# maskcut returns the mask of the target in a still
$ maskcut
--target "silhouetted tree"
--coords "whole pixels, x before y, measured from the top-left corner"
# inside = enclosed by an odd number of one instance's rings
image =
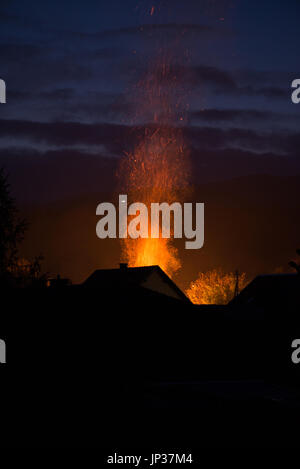
[[[18,245],[23,240],[25,232],[27,228],[27,222],[19,217],[19,212],[16,205],[15,199],[11,196],[9,184],[4,170],[0,168],[0,277],[9,276],[17,265],[18,261]]]
[[[300,274],[300,265],[299,261],[298,263],[294,261],[290,261],[289,264],[291,267],[295,269],[298,274]],[[296,252],[298,255],[299,257],[300,255],[300,249],[297,249]]]
[[[13,285],[17,287],[35,287],[45,286],[47,282],[48,278],[48,273],[42,273],[41,262],[45,259],[41,255],[35,257],[32,261],[22,258],[18,258],[14,266],[9,268],[10,280],[14,279],[13,280]]]
[[[207,272],[200,272],[197,279],[191,283],[189,287],[186,291],[186,293],[190,300],[195,304],[226,304],[231,300],[232,300],[237,290],[237,273],[235,272],[226,273],[219,269],[215,269]],[[245,272],[244,273],[239,274],[239,290],[243,289],[247,284]]]

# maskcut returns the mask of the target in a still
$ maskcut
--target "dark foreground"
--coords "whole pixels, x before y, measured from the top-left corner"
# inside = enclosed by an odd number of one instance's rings
[[[2,298],[7,297],[9,307],[1,310],[1,336],[7,342],[7,365],[1,365],[1,416],[2,426],[1,445],[12,447],[98,447],[109,453],[122,448],[143,448],[167,450],[172,447],[184,451],[209,447],[298,447],[298,429],[300,418],[300,364],[296,365],[291,362],[291,342],[300,335],[297,314],[274,309],[263,316],[225,308],[202,308],[163,298],[152,297],[140,291],[119,291],[117,295],[113,291],[79,290],[71,289],[15,290],[3,292]]]

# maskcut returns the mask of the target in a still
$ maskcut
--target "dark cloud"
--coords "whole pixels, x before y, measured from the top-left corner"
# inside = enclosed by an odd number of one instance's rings
[[[130,151],[144,132],[145,126],[137,127],[126,125],[102,123],[92,124],[86,124],[75,122],[38,122],[10,120],[0,120],[1,135],[7,138],[24,140],[50,146],[66,147],[79,145],[88,147],[102,144],[106,149],[107,153],[112,155],[121,156],[125,150]],[[300,133],[285,132],[259,131],[235,127],[227,128],[190,126],[183,129],[185,133],[188,144],[202,150],[234,148],[247,149],[258,153],[269,152],[296,155],[300,146]]]
[[[177,64],[175,60],[175,63],[171,64],[166,71],[164,70],[160,79],[161,84],[169,85],[172,80],[176,79],[177,83],[184,83],[193,89],[205,86],[215,94],[222,94],[236,97],[247,96],[260,96],[273,99],[282,98],[287,98],[289,92],[289,88],[282,88],[279,86],[265,86],[265,73],[256,72],[254,82],[252,84],[252,76],[249,72],[248,80],[245,76],[241,77],[242,74],[234,72],[213,66],[201,65],[189,67]],[[140,70],[140,74],[147,73],[146,69]],[[286,83],[289,84],[291,82],[286,77]],[[247,80],[249,84],[244,84]]]
[[[247,124],[252,124],[268,122],[269,124],[273,122],[278,122],[282,124],[282,121],[295,124],[300,122],[300,115],[295,113],[293,114],[285,114],[277,112],[252,109],[204,109],[191,112],[189,115],[192,121],[209,122],[219,123],[222,122],[235,122]]]
[[[231,128],[225,129],[213,127],[198,127],[194,126],[186,129],[189,141],[199,148],[206,149],[221,149],[238,147],[244,149],[248,149],[260,153],[270,151],[282,154],[297,154],[300,146],[300,137],[299,133],[285,132],[259,131],[241,128]]]
[[[75,90],[71,88],[58,88],[52,90],[39,93],[38,92],[38,97],[43,98],[49,99],[62,100],[74,98],[75,94]]]
[[[50,144],[67,145],[81,143],[100,144],[104,142],[107,142],[119,135],[124,134],[124,126],[111,125],[107,124],[90,124],[58,122],[48,123],[11,120],[1,120],[1,130],[4,135],[12,137],[18,136],[22,138],[26,137],[37,142],[45,142]]]
[[[272,99],[281,98],[287,98],[289,94],[289,88],[285,89],[278,86],[266,86],[250,84],[244,85],[240,84],[234,73],[215,67],[202,65],[202,66],[195,67],[188,73],[186,73],[186,77],[190,77],[191,82],[196,86],[205,84],[212,89],[218,94],[227,94],[233,96],[261,96]],[[262,74],[261,79],[262,83],[264,74]],[[255,77],[259,76],[258,71]],[[250,75],[248,80],[251,80]]]
[[[253,174],[269,174],[281,176],[288,175],[300,174],[300,162],[297,156],[292,155],[288,156],[275,152],[264,152],[258,153],[254,151],[237,148],[214,148],[206,149],[192,148],[190,153],[193,166],[193,182],[196,183],[215,180],[218,181],[225,179]]]
[[[125,125],[109,124],[85,124],[74,122],[34,122],[22,120],[0,120],[1,135],[6,137],[22,139],[43,144],[64,146],[80,144],[87,145],[105,145],[109,152],[121,155],[126,145],[126,141],[130,134],[130,130]]]
[[[264,87],[256,89],[256,91],[254,88],[253,94],[257,94],[265,97],[272,98],[286,98],[290,95],[290,91],[287,86],[286,90],[282,88],[276,87],[269,86],[271,87]]]
[[[65,33],[80,37],[81,39],[88,38],[110,38],[123,35],[130,36],[145,34],[151,34],[160,32],[173,33],[178,34],[178,33],[186,35],[189,34],[212,35],[217,35],[232,34],[228,30],[216,28],[216,27],[198,24],[193,24],[167,23],[165,24],[142,24],[138,26],[132,26],[115,29],[109,29],[95,33],[77,32],[70,32],[66,31]]]
[[[128,122],[135,114],[134,104],[125,94],[117,93],[107,93],[93,90],[93,89],[83,92],[76,87],[64,88],[54,88],[53,89],[38,91],[20,91],[15,88],[9,90],[8,96],[10,107],[4,109],[11,112],[2,116],[9,119],[14,116],[13,109],[19,109],[21,104],[23,107],[30,106],[32,119],[37,120],[43,120],[52,121],[65,122],[69,121],[88,122]]]
[[[251,121],[256,120],[273,119],[274,113],[266,111],[250,110],[226,109],[221,110],[219,109],[205,109],[203,110],[195,111],[190,114],[192,119],[204,121],[218,122],[231,121]]]
[[[105,47],[101,47],[103,48],[96,48],[91,54],[91,58],[97,59],[101,59],[105,60],[115,58],[119,58],[121,55],[122,50],[119,48]]]
[[[37,58],[42,52],[42,48],[35,44],[28,44],[6,43],[0,43],[0,55],[2,63],[8,63],[17,61],[22,60]]]
[[[215,67],[207,66],[202,65],[202,66],[195,67],[193,71],[195,82],[207,83],[220,89],[229,91],[236,90],[237,86],[236,82],[230,73],[226,71],[219,69]]]
[[[41,202],[66,199],[73,197],[80,197],[84,194],[96,194],[102,191],[110,191],[114,193],[117,189],[117,183],[115,175],[119,159],[106,157],[100,152],[96,155],[91,153],[73,149],[65,149],[50,150],[42,152],[32,148],[22,147],[0,149],[0,167],[4,166],[9,174],[15,195],[21,203]],[[239,149],[204,149],[192,148],[190,154],[193,168],[192,183],[228,179],[242,175],[253,174],[294,175],[300,173],[300,163],[297,157],[284,155],[273,152],[256,153],[252,151]]]

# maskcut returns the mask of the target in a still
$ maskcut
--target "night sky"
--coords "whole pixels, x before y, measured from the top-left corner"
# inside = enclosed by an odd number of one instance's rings
[[[96,267],[115,267],[119,259],[118,242],[107,241],[105,245],[95,235],[95,206],[115,192],[115,171],[120,157],[136,143],[135,126],[148,123],[135,120],[134,87],[157,52],[158,45],[178,44],[178,69],[187,106],[185,123],[173,122],[182,126],[191,156],[195,201],[206,202],[206,246],[200,252],[182,252],[183,268],[177,280],[181,286],[194,278],[200,269],[222,267],[227,270],[237,268],[252,274],[285,268],[300,239],[299,205],[300,159],[300,107],[291,102],[291,81],[300,77],[299,60],[299,33],[300,1],[246,0],[224,1],[174,0],[72,1],[2,0],[0,8],[0,76],[7,84],[7,104],[0,106],[0,165],[6,168],[19,206],[31,223],[23,248],[24,257],[42,253],[45,257],[45,268],[51,272],[69,276],[75,281],[81,280]],[[180,57],[184,51],[188,58],[181,64]]]

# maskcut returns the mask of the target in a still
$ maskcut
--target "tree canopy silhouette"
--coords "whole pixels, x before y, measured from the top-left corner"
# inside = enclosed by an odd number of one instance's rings
[[[294,268],[299,275],[300,273],[300,262],[290,261],[289,263],[290,267]],[[300,249],[297,249],[296,252],[299,257],[300,255]]]
[[[18,245],[23,240],[25,232],[27,228],[27,224],[26,220],[19,217],[19,212],[17,208],[15,199],[11,196],[10,188],[5,171],[0,168],[0,276],[6,276],[14,269],[18,261]]]
[[[223,272],[220,268],[205,272],[200,272],[197,279],[191,282],[190,287],[185,291],[190,300],[195,304],[227,304],[234,296],[236,288],[236,273],[232,272],[228,273]],[[247,282],[245,273],[241,273],[239,276],[239,288],[242,289],[246,286]]]

